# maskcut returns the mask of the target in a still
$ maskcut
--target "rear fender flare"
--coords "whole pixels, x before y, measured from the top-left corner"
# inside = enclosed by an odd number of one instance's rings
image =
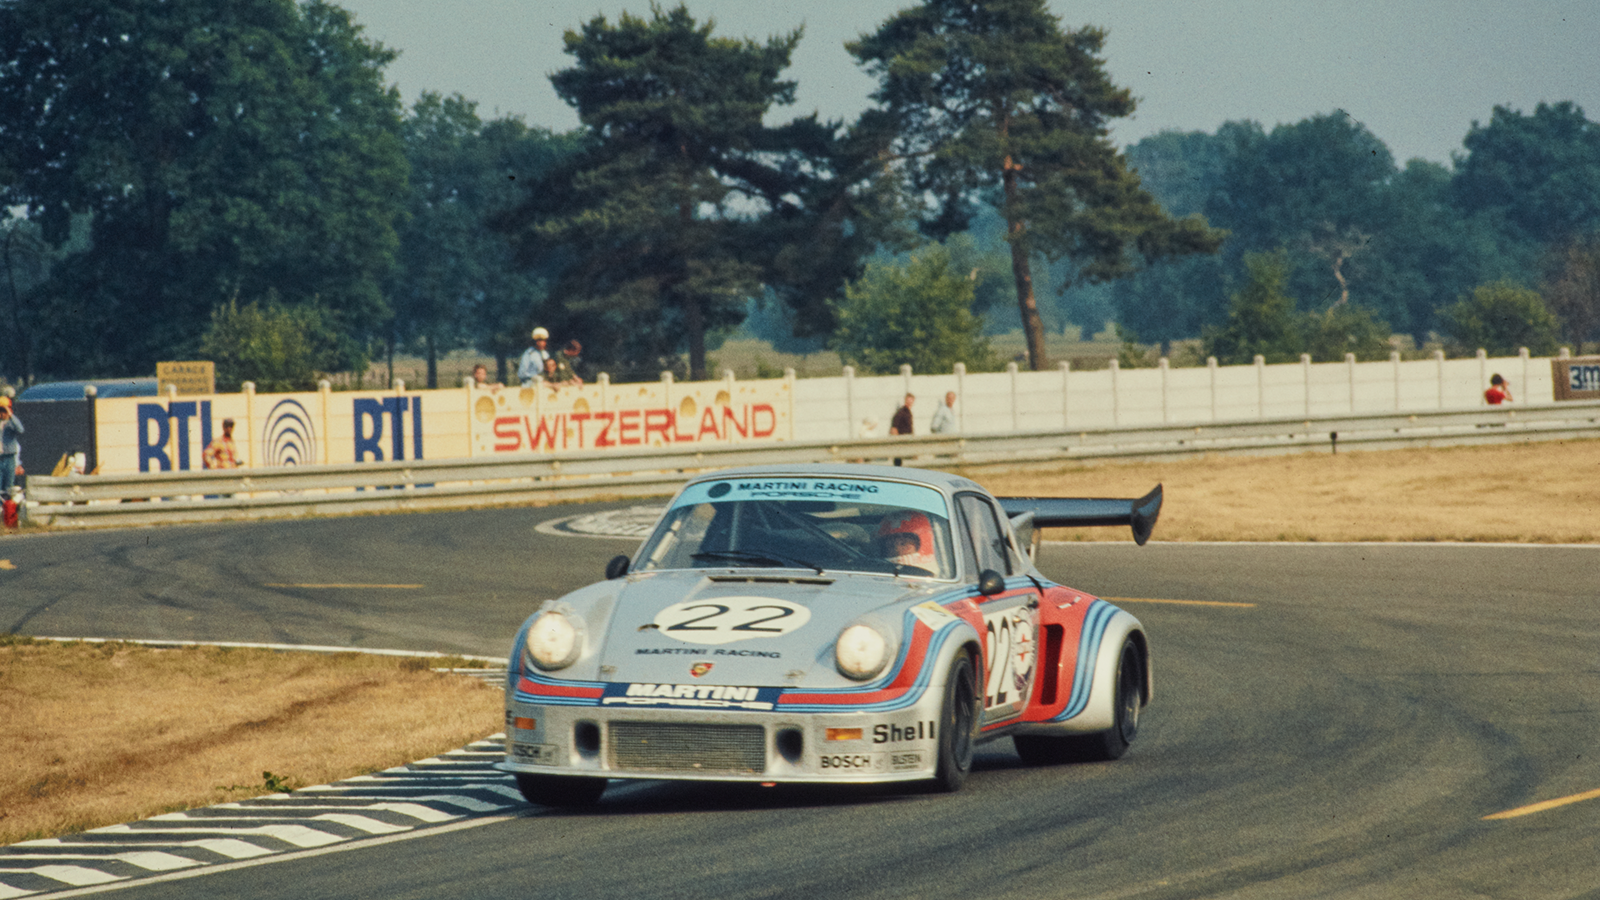
[[[1036,722],[1021,726],[1018,730],[1022,733],[1043,735],[1098,732],[1113,727],[1115,722],[1116,682],[1122,647],[1131,641],[1140,655],[1142,705],[1148,705],[1153,697],[1150,654],[1148,639],[1139,621],[1129,613],[1119,609],[1106,625],[1096,651],[1088,699],[1081,712],[1071,718],[1058,722]]]

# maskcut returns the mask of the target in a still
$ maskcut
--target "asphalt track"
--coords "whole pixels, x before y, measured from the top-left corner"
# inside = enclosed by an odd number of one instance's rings
[[[536,807],[435,831],[117,890],[116,897],[565,898],[852,897],[1600,898],[1600,708],[1600,547],[1129,544],[1046,544],[1041,568],[1057,580],[1114,599],[1143,619],[1155,644],[1156,696],[1129,757],[1110,764],[1023,768],[1005,740],[987,745],[964,792],[949,796],[647,784],[615,785],[595,809],[571,814]],[[34,536],[0,541],[0,630],[27,634],[322,644],[500,654],[532,602],[593,580],[624,542],[540,533],[535,524],[581,509],[499,510]]]

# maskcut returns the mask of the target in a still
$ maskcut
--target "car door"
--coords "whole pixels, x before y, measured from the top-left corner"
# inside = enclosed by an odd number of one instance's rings
[[[1021,574],[1019,561],[1011,551],[998,509],[987,497],[976,493],[957,493],[956,500],[961,519],[963,552],[970,579],[975,582],[984,570],[998,571],[1011,585],[995,595],[974,597],[983,620],[984,662],[984,724],[998,723],[1020,715],[1025,709],[1033,687],[1037,669],[1039,591],[1031,578],[1018,583],[1012,576]]]

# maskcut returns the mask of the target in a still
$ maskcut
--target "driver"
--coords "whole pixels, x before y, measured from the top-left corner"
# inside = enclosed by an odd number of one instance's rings
[[[938,572],[932,523],[925,514],[907,510],[888,513],[881,521],[876,532],[875,541],[879,554],[886,560],[894,564],[919,567],[931,574]]]

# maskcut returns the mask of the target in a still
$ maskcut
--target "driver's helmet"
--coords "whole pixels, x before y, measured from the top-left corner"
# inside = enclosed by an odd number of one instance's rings
[[[920,512],[904,510],[887,514],[880,523],[873,541],[886,560],[897,564],[917,566],[932,572],[938,572],[933,525],[928,516]]]

